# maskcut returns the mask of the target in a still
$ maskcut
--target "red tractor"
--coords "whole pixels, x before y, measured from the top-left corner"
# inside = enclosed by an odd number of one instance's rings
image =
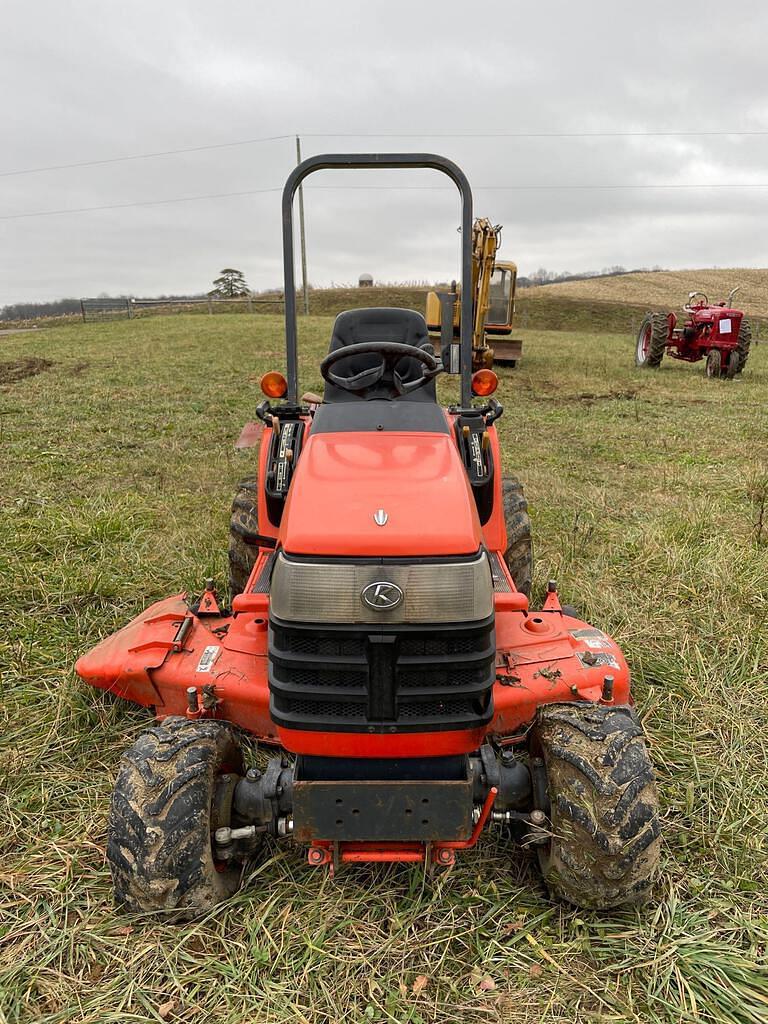
[[[718,304],[710,304],[704,292],[691,292],[682,310],[689,316],[682,327],[677,327],[677,316],[673,313],[648,312],[643,320],[637,337],[635,362],[638,367],[658,368],[666,351],[674,358],[690,362],[706,359],[705,370],[707,377],[732,379],[744,369],[748,357],[751,340],[751,327],[742,312],[731,307],[731,300],[740,287],[736,286],[729,294],[726,300]]]
[[[472,196],[466,177],[455,164],[437,155],[325,155],[304,161],[289,177],[283,196],[287,375],[266,373],[258,414],[264,425],[257,464],[235,499],[231,523],[229,603],[209,580],[198,598],[182,592],[156,603],[77,661],[77,673],[90,684],[153,709],[158,722],[141,735],[123,757],[111,805],[107,853],[118,903],[130,910],[193,918],[236,891],[264,844],[285,841],[304,846],[309,865],[334,871],[344,864],[402,862],[445,869],[489,827],[536,853],[552,895],[585,907],[606,908],[643,899],[658,863],[660,826],[653,769],[632,700],[628,665],[614,640],[561,603],[553,581],[539,610],[530,607],[532,552],[527,506],[518,481],[503,474],[493,370],[472,371]],[[461,331],[457,340],[449,323],[442,353],[435,355],[423,315],[405,309],[359,309],[338,315],[321,369],[325,395],[299,395],[292,212],[295,189],[318,168],[423,167],[444,172],[462,195]],[[435,382],[448,366],[460,380],[457,400],[446,408],[437,403]],[[249,738],[279,750],[257,762]]]

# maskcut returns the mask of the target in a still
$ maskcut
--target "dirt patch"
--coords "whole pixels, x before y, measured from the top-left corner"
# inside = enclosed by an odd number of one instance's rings
[[[53,361],[35,357],[22,357],[21,359],[4,362],[0,362],[0,385],[16,383],[45,371],[54,365]]]
[[[636,398],[637,391],[632,389],[625,390],[616,390],[606,393],[599,393],[583,392],[574,396],[570,396],[570,399],[590,403],[602,400],[632,400]]]

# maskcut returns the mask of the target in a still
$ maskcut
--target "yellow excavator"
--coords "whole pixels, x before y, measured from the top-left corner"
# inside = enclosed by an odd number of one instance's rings
[[[500,245],[501,225],[493,225],[487,218],[477,218],[473,225],[472,251],[473,327],[472,345],[474,369],[491,368],[495,362],[514,367],[522,352],[522,340],[511,338],[517,271],[516,263],[496,260],[496,255]],[[429,331],[444,336],[443,323],[453,322],[453,338],[459,337],[460,303],[460,290],[454,281],[449,292],[428,292],[426,306],[426,319]]]

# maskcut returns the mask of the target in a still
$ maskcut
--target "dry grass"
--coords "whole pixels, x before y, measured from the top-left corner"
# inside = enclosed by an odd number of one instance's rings
[[[696,269],[690,270],[647,272],[561,283],[526,289],[520,294],[534,302],[545,298],[564,298],[645,306],[649,308],[667,308],[678,312],[692,290],[703,290],[713,302],[726,300],[729,291],[737,285],[742,286],[733,303],[751,316],[768,317],[768,269]]]
[[[656,374],[635,371],[627,336],[529,332],[521,369],[503,374],[506,464],[527,482],[537,548],[536,599],[552,575],[585,615],[614,633],[628,653],[659,776],[665,827],[665,870],[649,908],[599,916],[549,902],[531,861],[492,832],[450,874],[431,879],[411,867],[348,869],[334,882],[307,867],[299,850],[276,845],[238,897],[195,926],[180,928],[114,915],[104,852],[106,811],[120,752],[147,723],[147,714],[79,684],[71,671],[76,655],[155,598],[223,572],[229,500],[253,454],[233,452],[232,443],[256,403],[258,373],[280,362],[281,328],[276,317],[177,317],[65,328],[5,339],[6,358],[40,357],[55,363],[37,376],[0,388],[2,471],[0,540],[5,628],[0,638],[3,696],[0,725],[0,1020],[5,1024],[89,1022],[338,1023],[550,1024],[592,1022],[763,1024],[768,1020],[768,850],[768,516],[768,352],[759,345],[741,382],[707,382],[699,369],[672,362]],[[326,318],[303,321],[308,387],[318,386],[317,361],[331,326]]]

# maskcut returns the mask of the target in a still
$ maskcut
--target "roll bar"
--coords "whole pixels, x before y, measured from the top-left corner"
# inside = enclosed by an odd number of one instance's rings
[[[298,401],[298,357],[293,225],[293,203],[295,194],[300,184],[309,174],[324,169],[399,168],[428,168],[438,170],[450,177],[459,190],[462,202],[461,219],[461,276],[460,349],[461,404],[465,409],[471,405],[472,343],[472,239],[473,203],[470,185],[462,170],[453,162],[441,156],[427,153],[384,153],[380,154],[329,154],[310,157],[298,165],[289,176],[284,187],[282,199],[285,319],[288,391],[287,402],[296,405]]]

